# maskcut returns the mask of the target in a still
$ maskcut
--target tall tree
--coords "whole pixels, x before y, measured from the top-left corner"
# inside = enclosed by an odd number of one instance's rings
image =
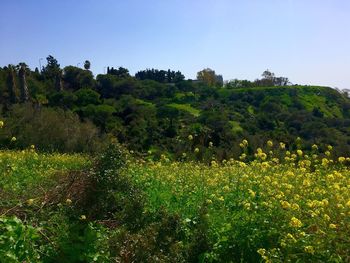
[[[46,59],[47,59],[47,63],[46,67],[43,68],[43,74],[45,77],[46,78],[54,82],[55,89],[58,91],[62,91],[63,89],[62,75],[62,71],[58,62],[53,56],[49,55]]]
[[[20,96],[21,102],[27,102],[29,99],[29,92],[26,80],[27,65],[24,63],[20,63],[19,66],[19,70],[18,74],[19,76],[20,90],[21,98]]]
[[[16,82],[16,73],[14,67],[11,65],[8,66],[8,71],[6,81],[7,87],[9,92],[10,100],[11,103],[17,103],[18,101],[18,94]]]

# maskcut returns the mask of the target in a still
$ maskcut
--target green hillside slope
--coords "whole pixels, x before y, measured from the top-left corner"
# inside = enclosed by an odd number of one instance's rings
[[[316,86],[263,86],[262,81],[251,82],[245,81],[234,83],[247,83],[245,88],[227,84],[223,86],[209,86],[203,82],[179,79],[173,82],[157,79],[139,79],[130,75],[125,68],[94,77],[90,71],[71,66],[64,67],[60,82],[54,77],[57,71],[50,72],[51,68],[44,68],[43,72],[34,72],[27,68],[26,78],[28,87],[29,99],[25,100],[22,95],[23,89],[18,79],[17,67],[0,67],[0,100],[2,107],[2,117],[7,125],[0,135],[0,140],[4,141],[12,135],[18,139],[11,147],[24,148],[34,144],[41,150],[50,151],[56,147],[49,144],[61,145],[59,151],[95,151],[107,137],[114,137],[130,149],[142,153],[151,151],[156,157],[165,153],[174,158],[181,158],[184,152],[194,151],[198,147],[197,153],[193,153],[194,158],[202,160],[210,160],[214,154],[219,159],[237,158],[242,153],[238,143],[246,138],[250,142],[246,155],[251,156],[255,148],[264,146],[267,140],[285,143],[289,149],[296,149],[295,139],[301,137],[306,151],[315,143],[324,148],[329,144],[335,146],[334,154],[339,156],[350,152],[350,100],[343,94],[331,88]],[[81,123],[74,121],[74,132],[67,132],[67,123],[65,115],[72,120],[80,119]],[[86,141],[98,141],[94,147],[88,147]],[[72,140],[72,133],[77,137]]]

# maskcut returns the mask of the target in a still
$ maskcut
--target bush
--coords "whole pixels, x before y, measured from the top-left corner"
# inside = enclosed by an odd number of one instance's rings
[[[91,171],[90,175],[92,183],[92,187],[89,192],[87,201],[86,212],[91,218],[116,221],[119,224],[126,224],[127,227],[132,228],[138,228],[142,224],[143,212],[143,199],[142,192],[137,188],[129,177],[121,172],[126,164],[127,153],[118,143],[110,143],[107,147],[99,156],[96,161],[95,168]]]
[[[92,152],[97,151],[102,144],[104,140],[100,137],[98,128],[94,126],[91,122],[81,122],[76,114],[69,111],[65,111],[61,109],[47,108],[36,108],[29,104],[23,105],[13,105],[5,118],[5,125],[0,134],[1,145],[7,145],[11,148],[27,148],[33,145],[39,150],[53,152],[53,151],[64,152]],[[10,144],[9,139],[16,136],[16,142]]]

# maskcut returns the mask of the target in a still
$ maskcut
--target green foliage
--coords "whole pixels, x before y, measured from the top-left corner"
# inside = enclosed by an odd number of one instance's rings
[[[202,81],[185,80],[179,72],[152,69],[138,72],[133,78],[126,68],[107,68],[107,74],[100,74],[95,78],[89,70],[67,65],[62,72],[56,59],[49,55],[48,62],[42,72],[26,70],[26,75],[31,101],[35,107],[56,107],[75,112],[85,123],[93,122],[104,135],[111,134],[129,148],[142,154],[156,148],[159,153],[166,152],[173,158],[180,158],[188,147],[184,141],[191,132],[191,125],[195,123],[208,132],[199,135],[195,147],[202,149],[202,153],[210,160],[207,148],[209,141],[214,144],[209,153],[220,159],[239,156],[239,148],[235,146],[244,138],[248,138],[254,148],[269,138],[285,142],[293,148],[293,141],[298,137],[302,137],[310,146],[314,143],[326,143],[334,145],[336,155],[341,156],[350,150],[350,138],[348,126],[350,119],[350,101],[346,94],[326,87],[291,85],[285,77],[277,77],[268,70],[263,73],[262,78],[255,81],[241,80],[233,80],[218,88],[213,87],[218,80],[214,71],[205,68],[200,74]],[[4,115],[13,115],[11,105],[19,99],[19,88],[18,66],[9,66],[0,70],[0,98]],[[87,149],[86,145],[62,147],[58,150],[80,151]],[[199,160],[204,160],[202,154],[197,154]],[[331,134],[337,134],[337,139],[332,138]],[[47,133],[56,136],[55,132],[50,131]],[[169,107],[176,110],[171,111]]]
[[[306,262],[339,260],[346,261],[349,250],[349,238],[346,231],[349,223],[346,218],[350,205],[349,193],[342,185],[346,185],[349,175],[348,166],[349,158],[339,158],[338,162],[324,157],[332,155],[332,147],[327,147],[328,153],[319,152],[318,147],[312,147],[312,152],[317,156],[311,158],[301,151],[302,143],[297,140],[298,150],[291,152],[285,151],[285,145],[276,145],[271,141],[256,152],[256,160],[249,163],[231,160],[220,163],[212,160],[211,165],[193,162],[171,162],[164,156],[157,162],[131,158],[119,144],[113,142],[91,162],[85,157],[78,155],[58,155],[38,154],[33,149],[21,152],[6,151],[0,153],[0,168],[6,183],[0,186],[3,190],[0,194],[0,251],[4,255],[4,262],[20,262],[25,260],[31,262],[152,262],[156,261],[165,262],[258,262],[272,258],[277,262],[302,260]],[[250,142],[242,142],[242,152],[247,153]],[[201,127],[195,124],[191,131],[200,132]],[[195,144],[198,136],[193,136],[189,140]]]
[[[152,80],[163,83],[176,83],[184,80],[184,75],[179,71],[176,72],[169,69],[167,71],[163,70],[151,69],[147,69],[145,70],[139,71],[135,74],[135,78],[139,79],[140,80]]]
[[[47,60],[47,64],[45,68],[44,66],[42,70],[44,76],[49,79],[54,80],[58,74],[59,75],[61,73],[60,64],[59,65],[57,59],[56,59],[51,55],[50,55],[45,59]]]
[[[143,215],[143,206],[142,193],[135,187],[130,178],[122,173],[122,169],[125,164],[126,158],[126,152],[119,144],[112,142],[107,147],[101,154],[97,160],[95,167],[90,176],[94,186],[89,190],[88,197],[89,201],[86,208],[87,209],[86,214],[92,217],[102,219],[106,219],[110,218],[124,224],[131,229],[139,228],[142,223]]]
[[[97,183],[96,187],[100,189],[104,189],[107,191],[115,189],[119,183],[120,171],[125,163],[125,150],[123,151],[121,146],[116,143],[111,142],[107,147],[100,155],[97,161],[96,169],[98,169],[94,175],[94,179]]]
[[[26,261],[31,262],[42,262],[41,258],[40,253],[41,248],[38,241],[40,240],[40,235],[34,227],[23,224],[22,221],[15,217],[0,217],[0,248],[1,262],[7,263],[14,262],[22,262]]]
[[[95,85],[95,81],[93,77],[92,72],[87,70],[84,70],[80,68],[72,66],[68,66],[64,68],[64,70],[63,79],[65,83],[65,87],[68,89],[73,90],[77,90],[83,88],[93,88]]]
[[[77,100],[77,96],[72,92],[66,91],[63,91],[59,92],[55,92],[49,95],[49,104],[52,106],[56,106],[60,107],[64,109],[73,109],[75,105]]]
[[[110,258],[108,248],[108,236],[106,230],[101,226],[92,223],[82,222],[72,222],[68,225],[65,233],[60,233],[57,241],[58,253],[49,260],[52,262],[99,262],[108,262]]]
[[[27,148],[34,144],[39,149],[45,151],[74,152],[80,152],[84,151],[89,152],[97,150],[102,142],[97,128],[89,122],[81,122],[76,114],[69,111],[65,111],[61,109],[45,108],[36,108],[29,104],[18,104],[12,106],[11,110],[8,114],[5,119],[6,126],[1,130],[0,137],[4,145],[13,148]],[[17,139],[15,143],[9,143],[9,138],[14,137]],[[100,114],[104,117],[106,115]]]
[[[179,110],[184,111],[189,113],[195,117],[199,117],[200,115],[200,110],[193,108],[191,105],[187,104],[182,104],[172,103],[167,105],[170,107],[172,107]]]

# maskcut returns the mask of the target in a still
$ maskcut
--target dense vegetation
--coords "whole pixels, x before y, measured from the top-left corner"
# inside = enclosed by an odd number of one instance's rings
[[[222,162],[212,161],[210,165],[190,161],[172,162],[164,156],[157,162],[131,158],[119,145],[112,143],[96,158],[81,155],[41,154],[37,153],[34,146],[22,152],[0,151],[0,167],[2,176],[0,198],[0,262],[296,262],[349,262],[350,239],[348,234],[350,225],[349,165],[350,158],[340,157],[333,162],[331,145],[323,154],[315,144],[312,148],[312,155],[307,155],[300,149],[294,152],[285,151],[285,144],[276,144],[269,140],[267,145],[255,151],[256,159],[249,163],[232,160]],[[242,141],[242,155],[247,150],[248,142]]]
[[[107,73],[94,77],[90,69],[90,61],[85,61],[83,69],[71,65],[61,69],[56,59],[49,55],[46,67],[32,71],[23,63],[0,68],[0,101],[1,105],[0,136],[0,262],[266,262],[349,262],[350,196],[350,159],[347,154],[350,149],[350,101],[346,94],[326,87],[292,85],[286,77],[277,77],[267,70],[256,81],[234,80],[223,83],[222,77],[209,68],[198,72],[196,80],[186,80],[180,71],[149,69],[139,71],[132,77],[126,68],[107,68]]]
[[[84,69],[72,66],[68,66],[62,69],[55,58],[48,56],[47,65],[40,70],[31,71],[24,62],[14,66],[10,65],[0,69],[0,100],[2,107],[2,115],[7,124],[0,137],[4,145],[8,146],[7,140],[13,136],[19,140],[10,147],[25,148],[34,143],[38,149],[47,151],[58,150],[64,152],[96,151],[108,137],[114,137],[130,149],[142,153],[150,152],[158,158],[161,154],[166,153],[174,159],[178,159],[191,148],[199,148],[201,153],[197,158],[209,161],[213,153],[218,159],[238,158],[239,152],[238,142],[245,138],[250,140],[248,155],[268,139],[285,142],[288,148],[295,149],[293,142],[299,136],[305,141],[305,150],[315,143],[323,147],[328,144],[333,145],[335,154],[339,156],[350,151],[350,140],[350,100],[343,94],[330,88],[322,87],[291,85],[286,77],[275,77],[273,73],[265,71],[260,79],[255,81],[241,80],[232,80],[223,85],[221,76],[208,68],[198,72],[197,80],[186,80],[180,71],[149,69],[139,71],[132,77],[126,68],[107,68],[107,74],[99,74],[95,79],[90,69],[90,62],[86,61]],[[194,136],[190,146],[186,140],[189,135]],[[206,149],[210,142],[212,146],[209,153]],[[50,146],[50,138],[57,138]]]

